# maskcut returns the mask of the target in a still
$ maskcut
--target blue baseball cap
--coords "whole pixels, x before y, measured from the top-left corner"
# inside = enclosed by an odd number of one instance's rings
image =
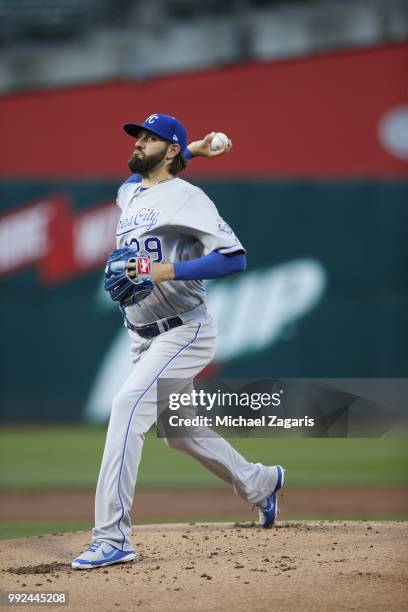
[[[134,137],[137,137],[141,128],[149,131],[174,144],[178,144],[182,155],[188,144],[187,130],[183,124],[174,117],[163,114],[152,114],[142,123],[127,123],[122,127],[126,133]]]

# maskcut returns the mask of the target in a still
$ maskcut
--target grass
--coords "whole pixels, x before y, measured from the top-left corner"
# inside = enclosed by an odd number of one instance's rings
[[[300,438],[260,438],[244,439],[234,438],[230,443],[251,461],[269,464],[280,463],[287,468],[287,478],[293,486],[304,485],[323,486],[408,485],[408,438],[377,438],[320,439]],[[95,488],[106,433],[106,428],[79,425],[31,426],[4,426],[0,433],[0,490],[86,488]],[[199,488],[225,485],[189,456],[167,448],[163,441],[152,430],[146,438],[138,481],[138,485],[146,487],[171,487]]]
[[[14,522],[0,523],[0,539],[7,539],[45,535],[52,533],[71,532],[91,529],[92,526],[90,522],[78,521],[60,521],[56,522],[52,521],[36,521],[38,522],[18,523]]]
[[[268,464],[281,463],[287,468],[287,478],[292,486],[303,485],[335,487],[341,485],[358,486],[381,485],[408,486],[408,438],[384,438],[343,439],[273,438],[232,439],[231,444],[251,461]],[[107,428],[78,425],[24,426],[3,426],[0,432],[0,490],[95,489]],[[145,487],[191,488],[222,487],[226,485],[185,454],[167,448],[163,441],[152,430],[146,438],[138,481],[139,485]],[[0,539],[35,536],[51,533],[89,530],[92,524],[82,521],[48,521],[24,523],[9,522],[0,524]],[[388,515],[374,520],[407,520],[405,515]],[[355,515],[346,520],[366,520],[366,516]],[[324,516],[316,515],[307,519],[324,520]]]

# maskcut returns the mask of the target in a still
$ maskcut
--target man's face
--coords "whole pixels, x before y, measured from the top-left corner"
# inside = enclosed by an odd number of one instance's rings
[[[166,155],[169,145],[169,143],[153,133],[146,130],[141,129],[136,139],[134,152],[128,162],[128,166],[131,172],[139,174],[143,176],[147,175],[157,166],[162,163]]]

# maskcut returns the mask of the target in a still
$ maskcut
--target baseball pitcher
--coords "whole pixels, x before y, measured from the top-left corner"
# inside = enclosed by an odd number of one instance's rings
[[[193,380],[214,356],[217,332],[215,323],[207,309],[203,280],[220,278],[246,269],[246,250],[228,224],[223,220],[214,204],[203,190],[178,177],[193,156],[215,157],[229,152],[232,145],[230,141],[216,150],[211,149],[212,134],[187,146],[187,129],[176,118],[162,114],[151,114],[143,123],[126,123],[124,131],[134,139],[135,147],[128,164],[132,174],[119,188],[117,200],[121,213],[116,232],[117,248],[108,258],[105,271],[105,288],[120,307],[129,333],[133,366],[131,373],[114,399],[97,487],[95,505],[95,522],[92,545],[71,562],[74,569],[89,569],[135,559],[136,553],[130,539],[131,525],[130,514],[145,435],[157,420],[157,379],[183,380],[190,389]],[[223,437],[206,435],[205,428],[195,427],[193,435],[166,439],[169,445],[192,456],[213,473],[230,484],[240,497],[259,507],[260,526],[267,528],[274,523],[278,512],[277,493],[284,485],[284,470],[280,465],[270,466],[248,462]]]

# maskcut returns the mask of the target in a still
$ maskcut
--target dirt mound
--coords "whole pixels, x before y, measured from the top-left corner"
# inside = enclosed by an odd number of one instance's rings
[[[251,524],[178,524],[139,526],[134,529],[133,539],[139,554],[135,562],[87,571],[72,570],[69,564],[71,559],[89,545],[89,533],[60,534],[0,541],[0,590],[69,591],[69,610],[127,611],[131,609],[172,611],[211,610],[230,611],[283,609],[287,611],[311,610],[405,610],[408,594],[407,546],[408,524],[403,522],[353,522],[305,521],[279,523],[271,530],[262,530]]]

